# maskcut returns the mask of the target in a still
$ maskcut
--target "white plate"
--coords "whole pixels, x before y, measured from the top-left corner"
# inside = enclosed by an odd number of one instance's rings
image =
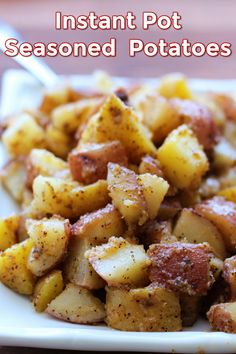
[[[63,349],[109,351],[132,351],[178,353],[197,353],[201,352],[210,353],[236,353],[236,335],[215,332],[211,332],[206,322],[200,321],[192,328],[182,332],[164,333],[149,333],[123,332],[110,329],[104,326],[91,326],[70,324],[52,318],[45,314],[36,314],[28,298],[19,295],[0,284],[0,345],[11,346],[21,346]],[[40,97],[41,89],[29,75],[22,71],[13,71],[6,72],[3,79],[2,101],[1,112],[6,115],[18,110],[23,107],[35,105]],[[236,86],[236,81],[192,80],[191,85],[198,90],[216,90],[221,91],[234,90]],[[0,215],[8,215],[17,209],[16,207],[3,190],[0,190]],[[77,86],[88,86],[89,81],[87,77],[80,76],[73,79]],[[7,157],[3,150],[0,155],[0,163]],[[120,79],[118,84],[122,83],[125,79]]]

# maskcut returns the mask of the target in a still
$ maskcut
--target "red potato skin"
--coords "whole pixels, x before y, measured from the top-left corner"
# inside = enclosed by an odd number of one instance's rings
[[[152,262],[152,264],[150,268],[149,277],[152,282],[170,289],[171,290],[178,292],[186,293],[190,295],[206,295],[209,288],[213,281],[213,277],[210,271],[209,260],[209,251],[207,245],[201,244],[196,245],[177,242],[176,243],[166,244],[154,244],[149,247],[148,254]]]
[[[235,300],[236,298],[236,256],[232,256],[224,261],[223,269],[222,272],[222,276],[229,286],[230,290],[230,300]]]
[[[196,205],[195,208],[196,212],[204,217],[213,223],[218,229],[221,233],[224,238],[225,243],[228,251],[235,253],[236,249],[236,204],[230,201],[226,201],[223,197],[214,197]]]
[[[208,319],[211,326],[213,330],[222,331],[228,333],[236,333],[236,323],[232,318],[230,312],[225,308],[225,304],[223,302],[222,304],[218,304],[211,306],[211,307],[207,314]]]
[[[122,144],[118,141],[113,141],[103,144],[94,144],[86,146],[84,149],[72,151],[69,156],[69,165],[73,179],[82,183],[87,184],[91,184],[95,182],[100,179],[106,179],[107,173],[107,166],[108,162],[118,163],[123,166],[128,166],[128,159],[124,148]]]
[[[219,132],[217,127],[213,119],[210,111],[205,107],[199,104],[189,100],[171,99],[171,104],[176,110],[180,116],[183,123],[188,124],[191,128],[195,134],[199,142],[204,148],[207,151],[213,148],[217,142],[219,137]]]

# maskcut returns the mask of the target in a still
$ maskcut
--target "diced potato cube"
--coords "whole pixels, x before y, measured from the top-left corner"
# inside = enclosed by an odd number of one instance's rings
[[[215,122],[212,115],[211,111],[204,105],[188,100],[173,99],[171,102],[172,106],[176,111],[182,124],[186,124],[192,129],[195,134],[197,138],[199,143],[202,145],[205,150],[210,150],[213,148],[219,137],[219,133]]]
[[[36,278],[27,267],[27,262],[28,256],[31,251],[33,244],[32,240],[28,239],[21,243],[14,245],[6,250],[0,254],[0,280],[3,284],[7,286],[13,290],[21,294],[32,295]]]
[[[68,154],[74,146],[74,142],[70,135],[66,134],[65,132],[58,129],[51,124],[50,124],[46,127],[45,136],[47,143],[48,149],[54,153],[57,156],[61,158],[66,158]]]
[[[232,256],[224,261],[223,270],[223,277],[228,284],[230,289],[230,298],[231,300],[235,300],[236,298],[236,256]]]
[[[72,283],[87,289],[99,289],[104,287],[105,281],[97,274],[88,260],[85,256],[86,251],[90,250],[95,244],[89,237],[80,239],[79,237],[75,236],[71,239],[69,246],[67,259],[65,259],[64,266],[64,273],[67,279]]]
[[[0,218],[0,251],[3,251],[9,247],[10,247],[15,244],[18,240],[17,233],[19,226],[20,221],[20,217],[17,215],[13,215],[8,217],[2,218]]]
[[[217,170],[221,171],[225,169],[229,168],[235,165],[236,161],[236,150],[225,138],[221,138],[218,144],[214,147],[213,165]]]
[[[129,290],[113,288],[107,288],[106,307],[106,311],[107,315],[106,320],[107,325],[113,328],[126,331],[144,331],[151,332],[176,331],[181,330],[180,306],[178,297],[175,293],[163,288],[149,288],[142,288]]]
[[[26,176],[26,170],[23,161],[19,160],[10,160],[3,168],[0,175],[1,181],[4,187],[10,194],[15,201],[19,203],[22,202],[24,192],[25,188]]]
[[[44,131],[36,122],[32,116],[26,113],[21,113],[17,118],[4,132],[2,136],[2,140],[8,151],[11,155],[16,156],[27,155],[31,149],[44,147],[46,143],[45,140],[45,135]]]
[[[158,150],[158,158],[164,173],[168,180],[175,186],[180,189],[195,188],[199,185],[202,177],[208,169],[208,160],[202,148],[199,144],[196,138],[190,129],[185,124],[170,133],[162,145]]]
[[[166,75],[161,78],[160,87],[159,85],[159,90],[158,90],[160,94],[161,95],[167,98],[173,98],[175,97],[183,99],[190,99],[192,98],[192,94],[187,82],[187,80],[185,76],[179,73],[171,73],[173,74]]]
[[[147,281],[147,270],[150,263],[149,259],[146,254],[142,245],[135,245],[131,244],[121,237],[111,237],[106,245],[97,246],[86,252],[86,256],[97,273],[107,282],[109,286],[119,286],[123,285],[138,286],[146,285]]]
[[[33,297],[33,303],[34,307],[37,312],[44,312],[50,302],[58,296],[63,290],[64,285],[63,282],[62,272],[58,270],[53,270],[53,271],[42,278],[38,280],[35,287]]]
[[[64,161],[62,159],[58,158],[50,152],[46,150],[42,149],[33,149],[30,153],[27,162],[27,184],[30,188],[33,184],[33,180],[39,175],[46,176],[54,176],[58,173],[68,168],[68,164]]]
[[[143,174],[142,174],[137,177],[138,183],[141,186],[143,194],[147,204],[147,208],[150,219],[154,219],[157,215],[161,204],[164,198],[167,193],[169,188],[169,185],[163,178],[147,173]]]
[[[194,243],[196,244],[201,243],[208,242],[215,254],[223,260],[227,255],[225,247],[224,242],[221,235],[217,229],[210,221],[199,215],[192,209],[183,209],[172,233],[177,237],[178,241]]]
[[[105,316],[104,304],[89,291],[78,286],[73,284],[68,284],[65,290],[50,303],[47,308],[46,312],[51,315],[62,320],[75,323],[87,324],[100,322],[104,320]]]
[[[174,129],[178,127],[181,123],[181,119],[180,117],[167,99],[156,94],[148,94],[144,96],[142,100],[139,104],[139,111],[141,114],[144,124],[150,129],[153,134],[153,138],[152,139],[155,143],[159,143],[164,140],[169,133]]]
[[[212,329],[229,333],[236,333],[236,302],[231,302],[229,303],[222,303],[211,306],[211,307],[207,314]]]
[[[33,185],[33,192],[34,198],[32,202],[32,209],[41,214],[55,214],[70,218],[77,218],[82,215],[105,206],[110,201],[108,193],[107,184],[106,180],[100,180],[93,184],[86,186],[81,186],[77,183],[63,180],[59,178],[39,176],[35,178]]]
[[[62,260],[66,252],[69,239],[70,235],[70,225],[69,221],[62,218],[57,217],[53,217],[49,219],[36,220],[28,219],[26,223],[27,231],[30,237],[33,241],[33,247],[30,253],[27,265],[31,272],[36,275],[40,276],[44,275],[47,271],[51,269]]]
[[[150,156],[144,156],[142,159],[138,170],[139,174],[149,173],[160,177],[164,177],[163,171],[161,170],[160,163],[157,159],[155,159]]]
[[[95,244],[100,245],[98,244],[106,243],[111,236],[122,236],[126,229],[126,226],[120,214],[116,208],[112,204],[108,204],[105,208],[81,216],[79,220],[73,225],[71,231],[73,236],[82,239],[88,238]]]
[[[226,246],[229,251],[235,252],[236,248],[236,204],[226,200],[222,197],[214,197],[203,202],[195,206],[195,210],[201,215],[213,223],[218,229],[221,233],[224,239]]]
[[[147,202],[146,201],[141,187],[138,182],[137,175],[132,171],[128,169],[117,164],[109,163],[108,166],[108,175],[107,179],[108,183],[108,187],[112,201],[115,206],[120,212],[123,217],[128,224],[133,225],[137,224],[141,225],[145,223],[148,218]]]
[[[146,155],[156,156],[156,149],[155,147],[148,137],[145,129],[139,121],[134,112],[131,108],[126,106],[119,98],[112,94],[103,105],[99,113],[93,116],[90,120],[81,137],[80,144],[84,144],[93,142],[96,143],[103,143],[109,141],[118,140],[122,143],[131,162],[135,163],[139,163],[142,157]]]
[[[98,98],[85,98],[73,103],[69,103],[65,105],[61,105],[53,110],[51,113],[52,124],[58,129],[69,134],[74,133],[80,125],[87,121],[100,107],[104,99]]]
[[[108,143],[98,144],[88,144],[80,148],[73,150],[69,155],[69,162],[71,173],[74,179],[80,182],[87,184],[93,183],[100,179],[106,179],[107,175],[107,166],[108,162],[112,162],[117,163],[124,166],[128,166],[128,161],[125,150],[121,143],[118,141],[113,141]]]
[[[149,247],[148,256],[151,258],[152,264],[150,268],[150,280],[153,282],[175,291],[185,293],[189,295],[206,295],[208,290],[213,283],[214,279],[210,266],[210,252],[207,244],[202,244],[196,245],[177,242],[176,243],[166,244],[154,244]]]
[[[41,111],[46,114],[50,114],[53,109],[58,106],[61,105],[65,104],[69,102],[74,101],[79,98],[79,94],[68,87],[61,87],[57,88],[49,89],[44,93],[43,99],[40,105],[40,111]]]

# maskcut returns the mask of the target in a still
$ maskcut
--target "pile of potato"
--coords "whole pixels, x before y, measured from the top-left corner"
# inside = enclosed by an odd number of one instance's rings
[[[183,75],[170,75],[163,78],[156,89],[142,85],[114,91],[79,92],[69,88],[46,92],[38,110],[22,112],[15,116],[5,118],[1,124],[1,139],[10,157],[8,163],[1,169],[1,182],[21,208],[19,215],[13,215],[0,219],[0,281],[16,292],[30,296],[36,311],[47,313],[57,318],[74,323],[91,324],[102,322],[115,329],[131,331],[179,331],[184,326],[192,326],[200,315],[207,316],[213,329],[236,333],[236,103],[233,94],[192,93]]]

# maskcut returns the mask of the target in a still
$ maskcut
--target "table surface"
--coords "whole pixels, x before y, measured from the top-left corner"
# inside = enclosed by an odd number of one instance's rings
[[[111,74],[115,75],[151,77],[159,76],[169,72],[180,71],[191,77],[216,78],[236,78],[235,61],[234,53],[228,58],[219,57],[215,58],[204,57],[200,58],[148,58],[144,55],[139,55],[135,58],[129,58],[127,54],[128,50],[128,38],[140,38],[146,41],[155,41],[163,37],[168,41],[180,41],[184,38],[188,38],[192,42],[201,41],[207,43],[213,41],[220,42],[229,41],[234,49],[236,42],[235,32],[236,28],[235,14],[236,10],[236,0],[211,0],[207,1],[203,0],[194,1],[179,0],[175,3],[171,0],[162,1],[158,0],[135,0],[111,2],[107,0],[66,0],[49,1],[45,0],[36,1],[24,0],[0,0],[0,20],[4,20],[14,26],[20,31],[27,41],[34,42],[40,41],[47,42],[53,41],[60,42],[69,41],[67,42],[82,41],[88,43],[92,41],[106,42],[111,36],[116,36],[119,43],[119,54],[117,58],[106,58],[102,57],[94,58],[65,58],[59,57],[45,59],[47,63],[59,74],[88,74],[97,69],[107,70]],[[183,30],[179,31],[173,30],[162,32],[153,27],[150,31],[143,31],[139,21],[137,30],[133,32],[123,31],[57,31],[53,28],[55,11],[60,11],[65,14],[72,14],[77,15],[86,14],[90,11],[94,11],[98,14],[124,14],[128,11],[133,11],[139,20],[142,11],[153,11],[159,14],[170,14],[174,11],[179,11],[183,18]],[[26,348],[16,348],[4,347],[0,349],[0,354],[40,354],[48,352],[55,353],[60,351],[53,350]],[[0,53],[0,77],[6,69],[17,68],[17,64],[11,59]],[[70,351],[63,351],[64,354]]]

